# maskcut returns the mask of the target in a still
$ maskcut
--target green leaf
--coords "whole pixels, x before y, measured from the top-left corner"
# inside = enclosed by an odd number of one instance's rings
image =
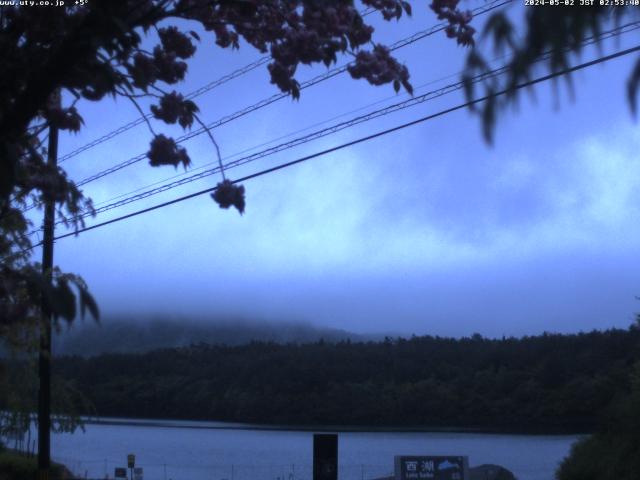
[[[495,97],[489,97],[485,103],[482,113],[482,125],[484,138],[487,143],[492,144],[493,138],[493,134],[496,118],[496,101]],[[493,95],[493,90],[489,89],[487,93],[489,95]]]
[[[631,110],[635,117],[637,113],[637,97],[638,89],[640,85],[640,58],[636,63],[633,70],[631,75],[627,83],[627,95]]]
[[[53,288],[51,301],[52,313],[56,318],[61,317],[70,323],[76,318],[76,299],[75,295],[71,289],[67,280],[62,278],[57,280],[57,285]]]
[[[513,25],[506,15],[502,12],[494,14],[488,19],[483,32],[483,37],[491,36],[493,37],[494,51],[499,54],[506,45],[513,50],[515,47],[515,43],[513,37]]]
[[[99,309],[97,304],[94,298],[87,289],[81,286],[78,286],[79,292],[79,298],[81,313],[81,317],[84,318],[87,308],[93,318],[98,321],[100,317]]]

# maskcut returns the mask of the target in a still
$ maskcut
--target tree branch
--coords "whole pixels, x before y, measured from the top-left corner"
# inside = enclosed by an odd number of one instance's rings
[[[117,90],[120,95],[125,97],[129,99],[140,113],[141,117],[146,123],[151,133],[155,136],[157,136],[151,124],[148,119],[147,115],[145,114],[133,95]]]
[[[210,139],[214,145],[216,150],[218,162],[220,170],[223,180],[226,180],[225,174],[219,147],[212,134],[210,128],[205,125],[196,113],[192,113],[194,118],[201,126],[206,132]]]

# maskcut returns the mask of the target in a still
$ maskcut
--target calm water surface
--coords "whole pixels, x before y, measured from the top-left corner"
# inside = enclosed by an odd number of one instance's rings
[[[52,456],[70,467],[75,473],[92,478],[113,477],[115,467],[126,466],[126,454],[136,453],[136,465],[144,468],[144,480],[312,480],[312,432],[288,430],[262,430],[249,426],[202,422],[161,422],[160,425],[118,425],[88,424],[85,433],[79,431],[74,434],[57,434],[52,436]],[[559,461],[568,454],[571,444],[579,437],[574,435],[548,436],[460,433],[377,432],[338,432],[339,436],[339,479],[344,480],[367,480],[393,473],[393,455],[468,455],[470,466],[486,463],[501,464],[514,472],[519,480],[552,480]]]

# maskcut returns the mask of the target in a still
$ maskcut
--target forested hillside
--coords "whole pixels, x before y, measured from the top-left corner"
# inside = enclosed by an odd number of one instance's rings
[[[590,431],[607,413],[607,409],[628,393],[631,368],[640,358],[640,330],[632,328],[570,335],[546,334],[542,336],[496,340],[475,335],[471,338],[455,339],[425,336],[365,343],[354,342],[297,344],[252,343],[240,346],[211,346],[203,344],[184,348],[157,350],[143,354],[109,354],[91,358],[67,357],[55,360],[55,372],[75,384],[95,404],[97,415],[157,418],[194,419],[281,424],[330,424],[386,426],[479,428],[485,430],[544,431]]]

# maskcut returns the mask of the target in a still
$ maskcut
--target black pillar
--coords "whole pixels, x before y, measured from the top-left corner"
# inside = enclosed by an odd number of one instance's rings
[[[338,476],[338,434],[314,434],[313,455],[313,480],[337,480]]]

